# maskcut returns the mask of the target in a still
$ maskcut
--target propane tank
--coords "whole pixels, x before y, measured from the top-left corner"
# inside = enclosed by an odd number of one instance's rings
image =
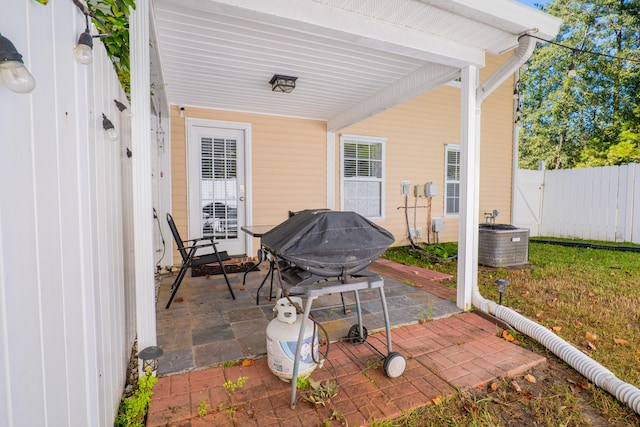
[[[278,315],[268,324],[266,332],[267,356],[269,369],[283,381],[290,382],[293,376],[293,371],[295,356],[302,318],[296,314],[296,307],[286,298],[280,298],[273,309]],[[316,367],[314,360],[318,360],[318,337],[316,333],[314,338],[314,329],[312,321],[307,321],[300,353],[298,372],[298,377],[308,377]],[[298,297],[290,297],[291,301],[302,307],[302,299]]]

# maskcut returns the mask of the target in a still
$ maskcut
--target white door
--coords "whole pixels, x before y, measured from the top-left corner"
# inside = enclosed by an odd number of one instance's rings
[[[245,166],[244,162],[245,138],[245,130],[210,126],[193,123],[188,126],[188,173],[189,229],[190,238],[205,237],[213,237],[218,243],[218,249],[226,251],[230,254],[246,254],[245,235],[240,229],[246,222],[245,201]]]

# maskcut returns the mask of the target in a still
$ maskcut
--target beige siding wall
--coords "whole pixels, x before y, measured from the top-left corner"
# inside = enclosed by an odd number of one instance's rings
[[[173,106],[171,112],[172,188],[172,205],[173,215],[180,232],[186,236],[188,214],[186,156],[186,133],[185,120],[191,118],[247,123],[252,125],[252,180],[251,184],[253,199],[253,224],[277,224],[287,219],[289,210],[295,211],[307,208],[324,208],[326,204],[326,122],[253,114],[184,107],[184,118],[179,117],[178,107]]]
[[[326,207],[326,122],[245,113],[209,110],[185,107],[184,118],[179,118],[178,107],[173,107],[171,116],[172,182],[173,212],[178,228],[186,233],[187,219],[185,118],[196,118],[248,123],[252,125],[252,160],[253,224],[277,224],[287,219],[287,211]],[[459,144],[460,118],[460,89],[452,86],[443,86],[347,128],[339,133],[382,137],[386,138],[386,190],[385,219],[378,223],[396,235],[396,245],[407,245],[404,209],[404,198],[401,194],[401,181],[408,180],[413,185],[433,181],[437,186],[438,194],[433,200],[431,217],[445,219],[445,231],[439,235],[441,241],[456,241],[458,234],[458,222],[457,218],[444,218],[443,197],[445,144]],[[509,79],[483,103],[481,122],[481,175],[480,220],[484,221],[483,213],[498,209],[501,213],[498,222],[510,223],[512,137],[513,79]],[[335,206],[339,209],[340,190],[339,167],[340,163],[339,134],[336,134]],[[481,72],[481,80],[485,79],[507,58],[487,56],[487,65]],[[418,208],[415,225],[427,231],[427,208]],[[413,228],[413,208],[409,212],[410,223]],[[426,206],[426,199],[420,199],[417,206]],[[415,199],[411,195],[408,204],[413,206]]]
[[[460,144],[460,89],[452,86],[443,86],[342,130],[341,133],[380,137],[387,138],[386,149],[386,195],[385,218],[379,223],[393,233],[396,238],[396,245],[408,245],[404,206],[405,200],[401,193],[401,181],[408,180],[411,184],[411,193],[408,206],[414,206],[413,185],[432,181],[436,184],[438,193],[432,202],[431,217],[445,219],[445,230],[439,235],[440,241],[456,241],[458,237],[458,219],[454,217],[444,218],[444,180],[445,144]],[[480,220],[484,221],[483,213],[496,209],[502,212],[498,222],[510,223],[511,186],[512,126],[513,96],[513,79],[509,79],[483,103],[481,122],[481,159]],[[409,209],[409,221],[412,228],[416,211],[416,227],[421,227],[424,233],[427,229],[427,208]],[[481,72],[481,81],[491,74],[506,58],[487,56],[487,65]],[[339,201],[339,170],[336,174],[336,207]],[[427,206],[427,199],[418,199],[418,206]],[[336,152],[336,165],[340,164],[340,153]],[[336,146],[339,147],[339,135],[336,135]]]

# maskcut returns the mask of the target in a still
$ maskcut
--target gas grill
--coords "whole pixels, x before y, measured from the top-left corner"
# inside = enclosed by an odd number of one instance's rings
[[[354,212],[341,212],[324,210],[305,210],[294,215],[262,236],[262,248],[278,267],[282,280],[289,286],[286,290],[289,295],[300,295],[307,297],[296,349],[292,381],[291,408],[295,408],[296,398],[296,382],[301,348],[306,322],[309,318],[313,301],[324,295],[349,292],[354,292],[358,323],[349,329],[348,338],[355,344],[366,343],[368,333],[362,322],[362,312],[358,291],[365,289],[378,289],[383,312],[387,339],[387,356],[383,355],[379,350],[368,343],[372,349],[384,356],[384,369],[387,376],[395,378],[403,374],[407,360],[399,353],[392,351],[390,324],[384,292],[384,283],[382,277],[365,269],[372,263],[394,242],[393,236],[386,230]]]

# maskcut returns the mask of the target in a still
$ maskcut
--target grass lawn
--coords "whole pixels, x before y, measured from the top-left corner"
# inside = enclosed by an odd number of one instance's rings
[[[495,282],[499,278],[509,280],[509,285],[503,297],[503,304],[547,327],[604,366],[625,382],[640,388],[640,253],[570,247],[536,243],[529,243],[529,265],[516,268],[479,268],[478,279],[480,293],[487,298],[498,302],[499,296]],[[482,392],[462,392],[440,404],[415,411],[416,419],[406,418],[394,425],[418,425],[428,419],[430,425],[627,425],[640,426],[640,417],[606,393],[572,375],[572,370],[549,354],[551,366],[556,372],[551,374],[540,371],[537,375],[550,376],[547,386],[539,384],[533,394],[513,391],[509,381],[495,386],[504,393],[511,391],[510,395]],[[384,257],[395,261],[456,275],[456,260],[440,262],[404,247],[389,249]],[[535,351],[546,352],[541,346],[530,339],[514,333],[520,344]],[[456,251],[455,244],[445,244],[435,250],[440,256],[449,256]],[[528,418],[521,411],[528,406],[531,413],[541,414],[542,419]],[[514,412],[516,419],[512,419],[504,412]],[[446,414],[443,419],[438,416],[439,412]],[[455,287],[455,279],[448,284]]]

